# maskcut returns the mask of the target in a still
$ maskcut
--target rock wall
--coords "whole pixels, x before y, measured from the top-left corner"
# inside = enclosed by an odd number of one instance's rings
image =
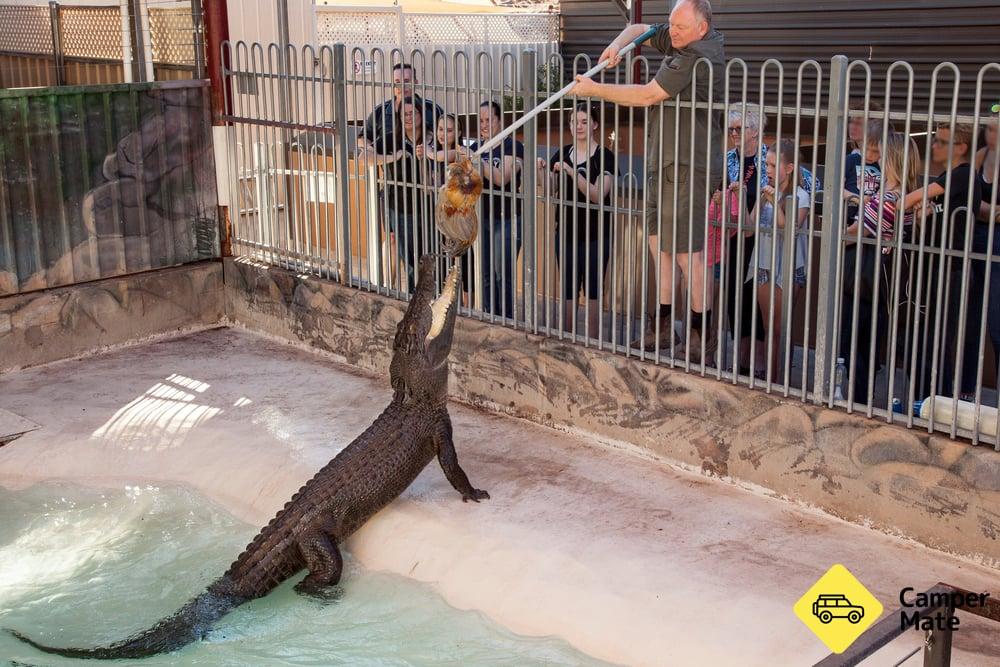
[[[222,263],[204,262],[191,265],[0,298],[0,372],[56,361],[155,336],[218,325],[223,315]]]
[[[988,447],[971,445],[728,384],[628,358],[461,317],[457,326],[452,358],[452,393],[455,399],[555,427],[585,432],[608,442],[633,446],[644,452],[719,477],[763,487],[774,494],[817,507],[846,520],[906,536],[930,546],[970,557],[1000,569],[1000,453]],[[387,373],[391,340],[404,304],[387,298],[244,261],[225,260],[226,312],[232,323],[331,353],[343,361],[381,375]]]

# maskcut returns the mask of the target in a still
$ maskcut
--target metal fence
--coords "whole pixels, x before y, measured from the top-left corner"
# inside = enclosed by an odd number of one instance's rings
[[[0,296],[95,280],[217,257],[219,253],[217,208],[208,87],[205,80],[0,91],[0,208]]]
[[[119,83],[202,78],[204,73],[201,0],[129,0],[120,5],[44,2],[36,4],[0,4],[0,88]]]
[[[464,314],[801,400],[853,410],[886,421],[997,444],[995,346],[1000,345],[996,219],[996,125],[1000,119],[981,92],[1000,78],[1000,64],[984,67],[976,81],[962,80],[951,63],[936,67],[929,106],[914,105],[914,70],[900,61],[880,81],[864,62],[838,57],[828,64],[767,62],[757,69],[733,59],[718,73],[705,61],[696,66],[695,79],[716,78],[708,99],[691,100],[688,93],[647,110],[598,102],[593,115],[572,111],[580,99],[568,99],[528,125],[484,167],[516,166],[512,176],[490,169],[496,183],[481,201],[479,237],[464,263]],[[468,149],[563,85],[563,72],[584,72],[592,64],[583,56],[566,63],[558,54],[424,51],[250,44],[224,44],[234,245],[237,252],[404,299],[418,254],[438,248],[433,207],[451,149]],[[642,56],[600,77],[606,83],[624,83],[628,71],[647,81],[656,65]],[[908,195],[934,185],[940,172],[942,193],[926,206],[909,206]],[[393,87],[394,65],[405,62],[415,69],[413,88]],[[704,238],[703,252],[684,258],[678,235]],[[400,108],[397,96],[413,97],[398,124],[375,120]],[[961,163],[985,153],[987,169],[975,179]],[[459,138],[443,134],[450,114],[459,122]],[[651,251],[650,237],[663,238],[666,254]],[[500,117],[479,105],[486,100],[500,104]],[[702,120],[712,129],[690,142]],[[891,215],[898,201],[910,214]]]

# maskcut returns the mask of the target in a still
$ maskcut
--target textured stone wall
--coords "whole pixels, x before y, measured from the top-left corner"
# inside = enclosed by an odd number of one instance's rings
[[[223,311],[222,263],[205,262],[174,268],[0,298],[0,372],[52,362],[159,335],[216,325],[222,320]]]
[[[458,400],[495,409],[547,425],[583,431],[610,442],[627,443],[666,460],[698,468],[706,474],[757,485],[774,494],[812,505],[844,519],[910,537],[930,546],[978,559],[1000,568],[1000,454],[991,448],[974,446],[726,384],[634,360],[463,318],[459,319],[452,357],[452,394]],[[348,363],[384,375],[388,368],[391,338],[404,306],[398,301],[240,261],[226,260],[226,308],[230,319],[249,328],[329,352]]]

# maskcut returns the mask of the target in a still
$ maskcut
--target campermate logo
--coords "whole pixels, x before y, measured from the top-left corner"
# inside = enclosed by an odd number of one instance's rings
[[[958,630],[960,623],[960,618],[952,612],[956,609],[967,608],[987,608],[990,592],[976,593],[954,589],[940,590],[944,587],[940,585],[928,591],[918,592],[912,587],[903,588],[900,592],[899,599],[901,605],[900,616],[901,631],[910,628],[920,631],[945,630]],[[923,609],[933,609],[933,613],[920,614]]]
[[[881,616],[883,609],[882,605],[847,568],[840,564],[835,564],[797,601],[793,608],[795,614],[833,653],[842,653],[870,626]]]

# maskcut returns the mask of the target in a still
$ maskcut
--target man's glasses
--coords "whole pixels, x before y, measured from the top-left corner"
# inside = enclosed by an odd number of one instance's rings
[[[729,127],[728,130],[731,135],[737,135],[737,136],[742,133],[741,132],[743,128],[740,126],[736,126],[732,127]]]

